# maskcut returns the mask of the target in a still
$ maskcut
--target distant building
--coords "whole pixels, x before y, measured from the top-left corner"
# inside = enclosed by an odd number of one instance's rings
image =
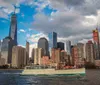
[[[5,59],[4,65],[5,64],[11,64],[12,54],[12,46],[13,48],[12,39],[9,37],[7,37],[3,39],[1,50],[1,56],[2,54],[1,58]]]
[[[26,49],[20,46],[14,46],[12,50],[12,67],[17,68],[23,68],[26,64],[25,60],[26,56]]]
[[[52,32],[48,34],[49,42],[49,46],[50,56],[51,54],[51,49],[53,48],[57,48],[57,33],[56,32]]]
[[[37,65],[41,65],[41,58],[42,58],[44,54],[44,50],[41,48],[35,48],[34,50],[33,48],[34,54],[34,64]]]
[[[31,58],[33,64],[34,62],[34,48],[33,48],[31,54]]]
[[[55,63],[60,63],[60,59],[61,53],[60,49],[56,49],[52,48],[51,53],[52,53],[51,58],[54,64]]]
[[[49,57],[47,56],[43,56],[41,59],[41,65],[45,65],[43,66],[48,65],[50,64]]]
[[[0,40],[0,51],[1,53],[2,41],[2,40]]]
[[[93,30],[93,38],[94,44],[95,54],[95,58],[96,60],[100,59],[100,55],[99,44],[99,34],[98,29],[94,29],[96,30]]]
[[[38,48],[42,48],[44,51],[44,55],[47,56],[49,55],[49,49],[48,40],[47,39],[43,37],[44,38],[40,38],[38,41]]]
[[[65,50],[69,56],[70,54],[71,56],[71,41],[66,41],[65,44]]]
[[[5,65],[5,59],[4,58],[0,58],[0,66]]]
[[[59,49],[64,50],[64,43],[62,42],[57,42],[57,48],[61,48]]]
[[[92,41],[88,41],[86,44],[86,48],[85,46],[86,50],[86,62],[94,63],[94,47]]]
[[[79,64],[79,59],[78,52],[78,48],[76,44],[74,47],[73,45],[72,51],[72,55],[73,65],[77,67]]]
[[[84,63],[84,53],[85,55],[84,48],[84,44],[82,43],[77,43],[78,51],[79,61],[80,65],[83,65]]]
[[[26,65],[28,65],[29,61],[29,42],[26,41]]]
[[[60,58],[60,62],[65,63],[65,58],[67,55],[67,54],[63,49],[61,52]]]

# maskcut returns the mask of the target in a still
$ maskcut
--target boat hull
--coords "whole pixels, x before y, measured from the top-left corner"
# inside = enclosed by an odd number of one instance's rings
[[[24,71],[20,74],[23,75],[31,75],[44,76],[49,76],[47,75],[52,76],[62,76],[75,75],[85,75],[85,68],[82,68],[78,69],[72,69],[62,70],[48,69],[28,69],[22,70]]]

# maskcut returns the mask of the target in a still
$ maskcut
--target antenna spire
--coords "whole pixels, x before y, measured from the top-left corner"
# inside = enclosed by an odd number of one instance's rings
[[[16,8],[15,4],[14,7],[14,13],[15,15]]]

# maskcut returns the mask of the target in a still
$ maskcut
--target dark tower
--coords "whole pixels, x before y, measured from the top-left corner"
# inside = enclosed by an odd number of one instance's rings
[[[57,48],[60,48],[60,50],[64,50],[64,43],[62,42],[57,42]]]
[[[11,17],[10,29],[9,33],[9,37],[11,37],[13,41],[13,45],[17,45],[17,17],[15,13],[15,10],[14,13]],[[16,11],[16,8],[15,9]]]
[[[29,42],[26,41],[26,65],[28,65],[29,61],[29,44],[30,46]]]
[[[49,46],[48,48],[48,40],[47,39],[43,37],[44,38],[40,38],[38,42],[38,48],[42,48],[44,51],[44,55],[47,56],[49,55],[49,50],[48,52],[49,48],[48,50]]]

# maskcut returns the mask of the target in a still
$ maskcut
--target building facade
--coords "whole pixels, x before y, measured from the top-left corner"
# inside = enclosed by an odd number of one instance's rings
[[[2,54],[1,59],[2,57],[5,61],[4,64],[6,65],[7,64],[11,64],[12,52],[12,47],[13,47],[12,43],[12,39],[9,37],[7,37],[3,39],[1,50],[1,56]]]
[[[17,45],[17,17],[15,13],[11,16],[11,18],[10,29],[9,33],[9,37],[11,37],[13,41],[13,44],[14,46]]]
[[[84,65],[84,55],[85,57],[84,53],[85,55],[84,48],[84,44],[82,43],[77,43],[78,51],[79,61],[80,65]]]
[[[70,54],[71,56],[71,41],[66,41],[65,44],[65,50],[69,56]]]
[[[26,41],[26,58],[25,62],[26,60],[26,65],[28,65],[29,61],[29,42]]]
[[[86,48],[85,46],[86,50],[86,62],[93,63],[94,63],[94,58],[95,60],[94,55],[95,55],[94,52],[94,46],[92,42],[93,41],[88,41],[86,44]]]
[[[49,57],[47,56],[43,56],[41,59],[41,65],[47,66],[45,65],[50,65]]]
[[[52,32],[48,34],[49,42],[49,47],[50,57],[51,55],[51,49],[53,48],[57,48],[57,33],[56,32]]]
[[[100,59],[100,55],[99,46],[99,34],[98,29],[94,29],[96,30],[93,30],[93,38],[94,44],[95,54],[95,58],[96,60]]]
[[[34,62],[34,48],[33,48],[31,54],[31,58],[33,64]]]
[[[52,48],[51,53],[52,53],[51,58],[54,64],[55,63],[60,63],[61,50],[60,49],[56,49]]]
[[[38,48],[42,48],[44,51],[44,55],[47,56],[49,55],[49,49],[48,40],[47,39],[43,37],[44,38],[40,38],[38,41]]]
[[[35,48],[34,50],[33,48],[34,54],[34,64],[37,65],[41,65],[41,59],[44,55],[44,50],[41,48]]]
[[[25,62],[26,54],[26,49],[20,46],[14,46],[12,50],[12,67],[15,68],[24,68],[22,67],[26,66],[26,60]]]
[[[57,42],[57,48],[61,48],[59,49],[64,50],[64,43],[62,42]]]
[[[77,45],[74,45],[72,49],[72,57],[73,65],[77,67],[79,64],[79,58],[78,53],[78,49]]]

